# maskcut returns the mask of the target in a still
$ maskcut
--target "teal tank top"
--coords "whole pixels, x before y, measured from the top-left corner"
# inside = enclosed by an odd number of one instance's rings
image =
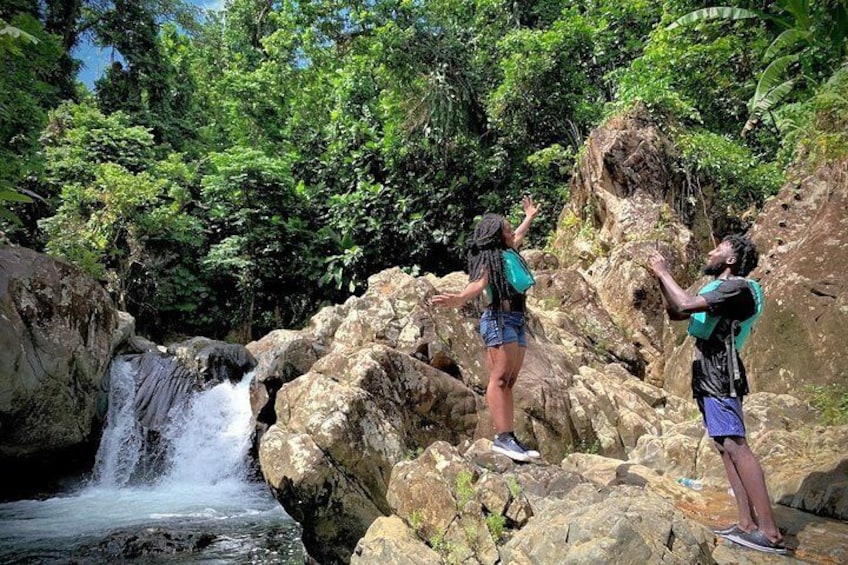
[[[516,251],[512,249],[507,249],[502,252],[502,256],[504,263],[506,279],[516,292],[523,295],[529,288],[535,284],[535,280],[531,272],[525,265]],[[486,293],[489,300],[492,301],[492,294],[491,285],[486,286]]]

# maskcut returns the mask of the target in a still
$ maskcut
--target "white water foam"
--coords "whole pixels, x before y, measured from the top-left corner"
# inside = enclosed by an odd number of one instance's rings
[[[96,457],[94,470],[95,484],[104,487],[115,487],[127,485],[140,459],[143,442],[142,430],[134,414],[134,407],[136,384],[131,365],[125,360],[115,359],[110,367],[109,404],[106,423]]]

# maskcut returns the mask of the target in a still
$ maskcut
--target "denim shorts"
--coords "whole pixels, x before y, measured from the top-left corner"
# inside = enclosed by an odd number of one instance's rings
[[[480,320],[479,331],[485,343],[486,347],[494,347],[510,343],[517,342],[520,347],[527,347],[524,312],[497,312],[487,309],[483,314]],[[499,323],[499,318],[502,318],[502,324]]]
[[[697,399],[698,405],[703,417],[708,434],[711,438],[736,437],[745,437],[746,433],[742,410],[742,399],[738,397],[730,398],[701,397]]]

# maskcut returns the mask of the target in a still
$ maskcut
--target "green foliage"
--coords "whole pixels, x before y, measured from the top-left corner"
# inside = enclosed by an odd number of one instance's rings
[[[845,39],[848,34],[848,4],[839,0],[782,0],[774,3],[777,13],[729,7],[716,7],[696,10],[680,18],[668,27],[669,31],[680,25],[689,25],[711,20],[734,20],[758,18],[775,23],[781,31],[764,51],[763,61],[771,61],[760,74],[756,89],[748,103],[749,117],[743,129],[743,134],[754,127],[759,120],[787,97],[798,82],[803,79],[814,85],[821,79],[830,75],[848,52]],[[794,52],[777,57],[782,53],[797,47]],[[789,73],[790,66],[795,70]]]
[[[516,477],[512,475],[508,475],[505,479],[511,496],[514,499],[520,496],[522,492],[522,488]]]
[[[320,255],[312,248],[317,238],[305,218],[306,202],[292,179],[289,162],[283,158],[272,157],[259,150],[243,147],[233,147],[225,152],[209,155],[209,169],[200,177],[201,197],[206,211],[204,220],[211,234],[209,252],[200,260],[202,265],[221,293],[219,299],[226,301],[232,314],[230,322],[240,329],[239,339],[252,339],[252,330],[257,310],[277,311],[283,303],[289,313],[303,307],[305,288],[304,281],[317,281],[316,266]]]
[[[815,95],[805,102],[784,106],[778,114],[777,123],[785,135],[782,152],[782,161],[799,160],[811,169],[826,162],[840,162],[848,157],[848,93],[848,63],[842,67],[816,91]]]
[[[503,536],[506,524],[506,518],[501,514],[497,513],[487,514],[485,519],[487,527],[493,539],[496,543],[500,542]]]
[[[832,426],[844,425],[848,424],[848,386],[841,383],[833,383],[826,385],[808,385],[803,389],[809,404],[818,411],[821,420],[824,425]]]
[[[457,505],[461,510],[469,501],[473,499],[475,493],[473,484],[474,480],[473,474],[467,471],[460,471],[457,475],[455,483],[455,487],[457,499]]]
[[[599,454],[601,451],[601,445],[599,440],[595,439],[588,443],[585,438],[580,440],[577,444],[572,445],[568,452],[573,453]]]
[[[419,534],[424,523],[424,519],[423,516],[419,510],[413,510],[410,514],[408,522],[410,527],[418,534]]]
[[[677,136],[676,141],[682,153],[683,165],[702,178],[705,184],[710,184],[714,187],[717,198],[717,203],[721,208],[730,210],[730,215],[739,215],[752,205],[761,205],[767,197],[776,194],[783,182],[784,176],[779,166],[775,163],[764,163],[755,157],[749,149],[725,136],[702,130],[697,130]]]
[[[2,228],[14,241],[59,252],[103,279],[149,333],[190,332],[247,340],[275,327],[300,325],[320,306],[362,291],[369,275],[396,264],[409,273],[442,272],[464,268],[465,241],[477,217],[489,210],[520,222],[522,195],[530,191],[542,209],[527,242],[538,247],[554,229],[585,137],[610,112],[622,112],[641,99],[681,149],[681,165],[691,177],[718,190],[714,208],[733,215],[760,203],[780,182],[774,154],[782,146],[782,167],[798,145],[798,157],[814,162],[844,155],[844,74],[824,85],[844,50],[840,2],[826,1],[768,3],[768,13],[756,12],[760,4],[739,0],[668,28],[676,20],[705,6],[692,0],[461,1],[340,3],[228,1],[222,13],[198,20],[189,4],[181,0],[47,2],[22,3],[26,14],[0,13],[12,26],[39,40],[30,44],[0,24],[0,61],[6,74],[0,90],[0,204],[21,216],[23,227],[9,227],[6,208]],[[69,53],[85,29],[98,45],[116,47],[123,59],[102,76],[93,99],[70,86],[76,64]],[[764,119],[743,141],[732,141],[748,119],[751,99]],[[594,226],[574,216],[562,220],[592,242]],[[760,17],[733,20],[747,10]]]
[[[51,114],[50,123],[42,138],[46,160],[44,182],[47,192],[54,193],[58,204],[54,215],[39,222],[47,237],[47,251],[66,258],[105,282],[120,307],[153,322],[197,313],[209,291],[195,267],[198,251],[204,244],[203,226],[198,218],[187,212],[193,205],[190,189],[193,174],[176,154],[158,162],[152,159],[153,137],[147,129],[129,125],[126,116],[116,113],[107,117],[89,105],[64,104]],[[200,317],[194,323],[209,323],[212,319]]]
[[[617,81],[616,99],[608,111],[617,112],[630,107],[636,100],[642,101],[662,122],[677,121],[687,124],[701,124],[711,131],[728,134],[738,134],[745,122],[748,113],[745,101],[753,94],[754,84],[753,77],[763,65],[760,61],[751,57],[751,53],[764,50],[768,40],[764,28],[740,23],[719,21],[703,23],[696,27],[654,27],[642,56],[634,60],[630,68],[613,73],[610,78]]]
[[[37,136],[46,119],[46,108],[58,102],[57,91],[49,82],[48,77],[58,63],[61,51],[56,38],[46,33],[40,23],[29,15],[19,14],[8,23],[0,18],[0,74],[3,78],[0,82],[0,229],[4,221],[18,225],[22,222],[12,210],[20,208],[20,204],[30,204],[32,199],[21,193],[19,189],[29,170],[36,166],[38,145]]]
[[[488,111],[497,127],[507,136],[537,146],[544,146],[560,138],[568,128],[566,120],[569,115],[577,123],[590,123],[601,112],[591,104],[598,96],[585,69],[592,55],[592,26],[575,10],[545,30],[516,30],[504,37],[498,46],[503,55],[501,65],[502,81],[493,91],[487,103]]]
[[[95,178],[95,165],[110,163],[117,165],[132,173],[141,173],[154,163],[154,139],[149,129],[132,124],[128,116],[119,111],[107,116],[89,104],[64,103],[50,113],[47,125],[41,137],[46,161],[44,179],[50,195],[55,194],[67,183],[74,182],[86,184]]]

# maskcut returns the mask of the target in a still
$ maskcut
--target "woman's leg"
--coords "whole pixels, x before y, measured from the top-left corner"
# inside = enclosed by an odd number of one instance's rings
[[[513,389],[523,362],[526,348],[518,346],[518,343],[511,343],[510,346],[514,346],[507,353],[507,367],[508,365],[504,394],[505,402],[507,406],[509,422],[514,423],[514,398]]]
[[[487,348],[489,364],[489,379],[486,394],[487,402],[495,425],[496,433],[513,432],[513,419],[512,388],[509,381],[510,359],[514,360],[517,354],[518,344],[514,342],[498,346]]]

